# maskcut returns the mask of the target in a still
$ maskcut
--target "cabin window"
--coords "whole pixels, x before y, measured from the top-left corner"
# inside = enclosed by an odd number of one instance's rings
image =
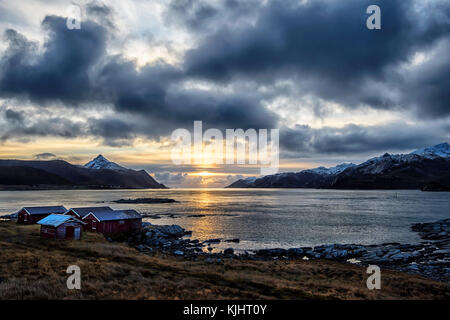
[[[126,221],[120,220],[118,222],[119,225],[123,225],[125,222]]]
[[[92,220],[92,229],[95,230],[96,228],[97,222],[94,220]]]
[[[26,214],[24,214],[24,221],[27,221],[28,219],[28,215]]]

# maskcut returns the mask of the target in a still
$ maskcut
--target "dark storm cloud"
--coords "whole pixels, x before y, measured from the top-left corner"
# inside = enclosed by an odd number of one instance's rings
[[[398,151],[405,151],[421,147],[429,146],[450,140],[450,129],[444,124],[435,124],[434,126],[424,125],[409,125],[402,123],[391,123],[391,124],[371,126],[365,127],[353,124],[347,125],[341,128],[335,127],[325,127],[317,129],[306,125],[298,125],[293,128],[280,128],[280,143],[281,149],[287,156],[298,157],[307,157],[311,154],[361,154],[373,152],[385,152],[389,150]]]
[[[93,119],[89,122],[90,130],[94,135],[105,136],[113,138],[130,138],[133,134],[133,128],[131,124],[121,120],[117,119],[111,119],[106,118],[102,119]]]
[[[187,78],[182,70],[163,62],[147,65],[137,71],[136,65],[120,56],[108,56],[105,51],[107,36],[106,28],[94,22],[84,20],[80,30],[67,30],[65,18],[51,16],[45,18],[43,24],[49,35],[42,54],[37,53],[36,46],[14,30],[7,30],[6,35],[9,47],[1,62],[0,97],[27,99],[41,106],[56,102],[62,102],[64,107],[77,108],[92,104],[104,104],[112,106],[116,111],[124,115],[122,121],[107,119],[90,124],[90,133],[102,136],[110,144],[119,139],[131,139],[136,132],[152,137],[169,134],[174,128],[192,126],[193,120],[203,120],[205,127],[229,128],[240,127],[247,128],[252,127],[261,128],[274,127],[278,118],[274,113],[265,109],[256,95],[235,93],[227,94],[184,88],[183,83]],[[132,126],[127,116],[139,116],[142,123]]]
[[[158,172],[154,174],[156,180],[169,185],[177,185],[182,183],[186,181],[188,174],[179,172],[178,173],[162,172]]]
[[[231,95],[217,92],[213,93],[200,90],[182,90],[172,90],[170,95],[166,98],[169,113],[165,116],[174,121],[179,117],[187,120],[190,125],[194,120],[202,119],[205,128],[210,127],[214,127],[222,129],[227,128],[275,128],[278,117],[272,112],[261,106],[258,101],[257,96],[245,95],[238,93]]]
[[[56,155],[52,153],[39,153],[41,154],[37,154],[33,157],[37,160],[44,160],[55,159],[56,157]]]
[[[87,4],[86,9],[87,13],[91,15],[93,15],[105,17],[109,16],[112,12],[112,10],[107,6],[101,3],[97,2],[91,2]]]
[[[38,137],[54,136],[68,138],[76,138],[85,135],[84,125],[78,122],[74,122],[68,119],[57,117],[50,117],[36,120],[24,121],[20,123],[8,122],[8,126],[0,128],[0,140],[4,141],[12,138],[16,139]]]
[[[166,13],[166,18],[169,23],[181,23],[193,29],[198,29],[203,26],[215,16],[218,12],[218,10],[210,4],[202,1],[192,0],[174,0],[169,3]]]
[[[4,113],[5,119],[10,122],[13,122],[21,124],[24,122],[24,116],[22,112],[18,112],[11,109],[6,109]]]
[[[387,97],[385,92],[374,86],[373,82],[383,82],[396,89],[398,81],[404,80],[392,69],[401,63],[407,62],[416,51],[428,49],[438,41],[450,35],[450,3],[430,3],[418,12],[413,10],[414,2],[397,0],[383,1],[364,0],[338,1],[310,1],[300,5],[298,1],[280,1],[274,0],[263,7],[255,24],[244,25],[239,28],[230,28],[226,26],[205,37],[198,47],[186,54],[186,67],[190,75],[218,81],[232,81],[237,78],[256,79],[263,82],[289,78],[294,79],[307,92],[312,92],[324,99],[339,102],[348,107],[363,105],[379,108],[407,107],[409,90],[414,89],[406,86],[397,87],[402,90],[399,102]],[[430,108],[437,113],[450,114],[449,100],[442,101],[441,88],[446,88],[444,83],[436,82],[436,86],[425,93],[423,109]],[[371,31],[366,28],[366,8],[374,3],[381,7],[382,30]],[[444,108],[434,106],[431,102],[440,98]],[[432,76],[437,80],[445,75],[437,70],[438,74]],[[448,55],[437,58],[448,61]]]
[[[410,71],[403,74],[404,80],[400,88],[406,92],[409,102],[416,107],[421,117],[432,118],[436,118],[450,114],[450,60],[449,56],[450,50],[450,35],[440,43],[431,56],[428,61],[419,66],[414,72]]]
[[[207,30],[213,30],[223,24],[232,25],[243,22],[242,18],[252,17],[258,10],[262,3],[260,0],[248,0],[244,1],[232,0],[223,0],[215,3],[205,0],[173,0],[169,2],[164,14],[168,24],[177,24],[190,29],[195,33],[201,35]]]
[[[103,118],[101,119],[90,119],[88,122],[88,131],[90,135],[96,136],[103,137],[103,144],[111,146],[120,146],[127,145],[131,144],[132,140],[138,132],[135,125],[129,121],[128,122],[121,119],[111,118]]]
[[[5,97],[13,97],[22,96],[41,104],[51,101],[59,101],[69,104],[74,104],[91,99],[94,91],[90,74],[93,67],[105,53],[105,41],[106,33],[104,29],[98,25],[87,21],[83,21],[83,28],[79,30],[68,30],[64,17],[48,16],[43,20],[43,26],[49,33],[49,37],[44,46],[45,52],[41,55],[37,54],[33,44],[12,29],[7,30],[5,37],[10,46],[2,59],[0,81],[0,94]]]
[[[48,36],[42,48],[12,29],[7,30],[5,35],[8,47],[0,61],[0,97],[31,101],[36,107],[89,108],[96,106],[111,107],[115,112],[114,117],[104,116],[100,119],[87,118],[84,123],[56,117],[40,118],[12,110],[3,113],[8,125],[0,137],[51,136],[73,137],[90,135],[102,137],[107,145],[118,146],[128,143],[138,135],[154,138],[168,135],[173,129],[181,127],[191,129],[194,120],[202,120],[205,128],[273,128],[278,126],[279,116],[263,105],[271,98],[255,90],[247,90],[236,82],[249,83],[256,89],[264,86],[273,97],[290,95],[272,84],[286,80],[294,82],[302,94],[311,95],[324,103],[313,108],[317,117],[328,113],[328,102],[340,102],[344,108],[365,105],[376,108],[413,108],[422,117],[446,116],[450,114],[448,90],[450,65],[448,57],[450,4],[432,3],[417,13],[410,8],[411,2],[398,0],[384,1],[353,0],[345,1],[309,1],[304,4],[294,1],[246,2],[230,0],[211,5],[203,1],[172,1],[167,16],[182,21],[200,40],[198,47],[186,53],[185,60],[179,67],[160,62],[137,69],[136,64],[120,56],[107,56],[106,47],[111,36],[112,10],[102,4],[89,4],[86,10],[93,20],[82,20],[81,30],[68,30],[64,17],[47,16],[42,24]],[[314,129],[306,125],[281,130],[280,142],[285,151],[296,153],[353,153],[371,151],[384,151],[388,148],[408,149],[437,143],[448,137],[448,130],[428,130],[426,124],[419,128],[399,124],[374,127],[351,125],[341,128]],[[366,9],[369,4],[379,4],[382,11],[382,31],[370,31],[365,27]],[[408,71],[399,67],[416,52],[429,50],[442,43],[430,60]],[[194,82],[206,80],[208,89],[199,89]],[[245,20],[249,16],[257,19],[251,23]]]

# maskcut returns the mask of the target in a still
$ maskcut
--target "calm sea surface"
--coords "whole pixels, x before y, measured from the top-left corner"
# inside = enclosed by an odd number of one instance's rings
[[[242,241],[238,244],[222,243],[217,248],[230,247],[237,249],[252,249],[281,247],[285,248],[317,245],[331,243],[349,243],[376,244],[386,242],[414,243],[420,241],[418,235],[410,230],[410,225],[419,222],[429,222],[450,217],[450,193],[411,191],[350,191],[303,189],[172,189],[168,190],[116,190],[58,191],[0,191],[0,215],[14,212],[24,206],[49,205],[63,205],[67,207],[95,206],[108,205],[116,209],[132,208],[144,213],[161,215],[161,219],[143,219],[155,224],[177,224],[193,232],[192,237],[202,240],[214,238],[229,239],[238,238]],[[144,197],[158,198],[156,197],[173,198],[179,202],[170,204],[117,204],[110,202],[123,198],[141,198]]]

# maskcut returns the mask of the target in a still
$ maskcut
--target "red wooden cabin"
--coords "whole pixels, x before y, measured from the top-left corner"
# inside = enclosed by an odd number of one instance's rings
[[[83,220],[86,224],[86,230],[100,233],[104,234],[124,232],[141,229],[142,225],[142,217],[139,213],[134,210],[114,210],[112,211],[107,211],[91,212],[84,217]]]
[[[51,214],[63,214],[68,210],[63,206],[44,206],[42,207],[25,207],[21,209],[18,213],[18,218],[17,222],[21,224],[34,224]]]
[[[110,212],[114,211],[113,209],[107,206],[103,206],[105,207],[86,207],[74,208],[70,208],[66,213],[65,211],[65,215],[70,215],[76,218],[81,219],[85,217],[88,214],[92,212],[93,213],[106,211],[110,211]]]
[[[78,219],[68,215],[52,214],[37,222],[41,227],[40,234],[42,238],[49,239],[67,239],[80,240],[82,234],[83,226],[85,223]]]

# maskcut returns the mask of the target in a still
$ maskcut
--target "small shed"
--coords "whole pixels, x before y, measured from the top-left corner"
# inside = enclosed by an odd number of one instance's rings
[[[80,240],[81,238],[84,222],[78,219],[68,215],[56,214],[52,214],[37,222],[41,227],[40,234],[42,238],[49,239],[67,239]]]
[[[104,234],[124,232],[141,229],[142,225],[142,216],[137,211],[133,210],[115,210],[111,211],[107,211],[91,212],[84,217],[83,221],[87,223],[85,229],[89,231],[96,232]]]
[[[68,210],[63,206],[43,206],[39,207],[25,207],[18,211],[18,218],[17,222],[21,224],[35,224],[40,220],[51,214],[63,214]]]
[[[104,207],[88,207],[70,208],[67,212],[63,213],[66,215],[70,215],[80,219],[84,218],[86,215],[92,212],[93,213],[99,212],[110,211],[110,212],[114,211],[113,209],[107,206],[102,206]]]

